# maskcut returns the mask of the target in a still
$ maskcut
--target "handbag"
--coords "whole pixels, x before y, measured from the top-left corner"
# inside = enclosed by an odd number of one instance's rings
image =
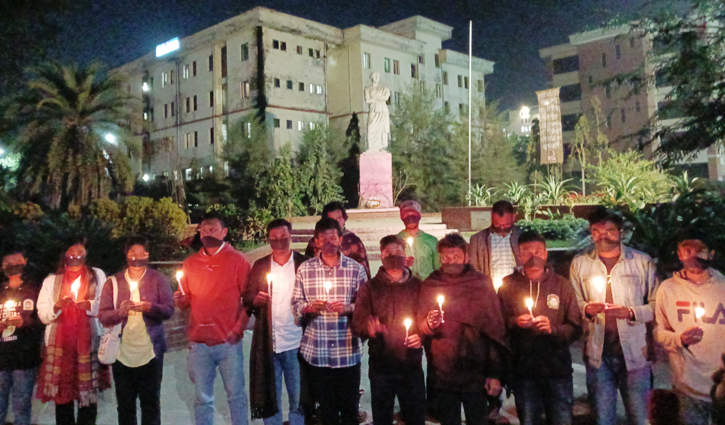
[[[98,353],[98,358],[101,363],[108,365],[115,363],[120,347],[122,327],[123,321],[111,327],[104,327],[99,346]],[[113,286],[113,302],[114,308],[116,307],[118,295],[118,284],[115,276],[110,276]]]

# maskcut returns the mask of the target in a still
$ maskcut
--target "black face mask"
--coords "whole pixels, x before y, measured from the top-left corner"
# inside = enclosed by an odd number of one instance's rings
[[[500,227],[492,226],[493,231],[498,234],[506,234],[508,233],[512,230],[512,226],[504,227]]]
[[[541,268],[545,267],[547,261],[543,259],[534,255],[530,258],[524,263],[524,268]]]
[[[421,215],[417,214],[411,214],[413,215],[409,215],[402,219],[403,223],[406,225],[417,223],[421,220]]]
[[[695,257],[684,261],[682,261],[683,265],[686,270],[697,270],[702,271],[708,269],[710,265],[710,261],[699,257]]]
[[[220,247],[223,243],[224,241],[220,239],[215,238],[211,236],[205,236],[201,238],[202,245],[206,248],[216,248]]]
[[[615,249],[621,245],[621,243],[619,240],[615,240],[605,237],[604,237],[596,244],[600,252],[609,252]]]
[[[446,275],[456,276],[461,274],[465,266],[464,264],[457,264],[447,263],[441,265],[441,269],[443,273],[448,274]]]
[[[399,255],[390,255],[382,258],[382,263],[383,267],[387,270],[403,270],[405,266],[406,257]]]
[[[269,243],[272,249],[280,251],[281,250],[287,250],[290,246],[290,238],[284,238],[286,239],[269,240]]]
[[[330,242],[326,242],[320,249],[321,253],[327,256],[337,255],[339,248],[340,247]]]
[[[66,256],[65,259],[65,265],[68,267],[75,267],[79,266],[84,265],[86,260],[86,256],[84,255],[82,256]]]
[[[139,268],[143,267],[147,267],[149,260],[147,259],[137,259],[133,260],[131,259],[127,259],[127,265],[131,267],[139,267]]]
[[[3,267],[3,271],[6,276],[9,277],[14,276],[21,275],[24,269],[25,265],[21,264],[16,264],[18,265],[10,265]]]

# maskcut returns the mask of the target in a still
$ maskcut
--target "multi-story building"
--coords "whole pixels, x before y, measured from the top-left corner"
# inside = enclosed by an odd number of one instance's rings
[[[156,51],[113,70],[127,75],[128,90],[143,98],[147,132],[143,137],[142,173],[152,176],[182,170],[186,179],[192,178],[192,167],[199,167],[204,174],[224,165],[220,159],[230,126],[239,126],[242,132],[251,128],[250,120],[260,100],[265,103],[265,123],[271,131],[269,143],[278,148],[289,143],[294,148],[300,141],[303,131],[321,123],[345,129],[353,112],[358,114],[364,135],[367,106],[363,99],[364,88],[369,85],[372,72],[381,73],[380,83],[391,89],[390,110],[393,115],[402,94],[408,89],[424,87],[436,93],[436,107],[449,109],[453,113],[467,113],[469,84],[480,102],[484,99],[484,76],[493,72],[493,62],[473,57],[473,79],[469,81],[467,55],[442,48],[442,42],[451,38],[452,27],[418,16],[377,28],[361,25],[344,30],[261,7],[249,11],[187,37],[159,46]]]
[[[602,84],[616,76],[642,69],[649,75],[654,75],[656,64],[650,59],[652,48],[652,38],[631,35],[628,25],[616,28],[590,31],[569,36],[569,43],[540,49],[540,57],[546,61],[548,73],[548,86],[560,88],[563,139],[566,154],[574,137],[575,126],[582,113],[591,114],[593,100],[600,102],[604,124],[603,130],[616,150],[635,148],[640,141],[629,137],[645,127],[664,100],[670,89],[661,81],[649,89],[634,95],[628,85]],[[725,176],[725,157],[712,149],[698,153],[696,158],[684,164],[694,175],[722,181]],[[650,157],[658,145],[654,144],[645,148],[645,155]],[[676,123],[677,117],[661,122],[665,125]]]

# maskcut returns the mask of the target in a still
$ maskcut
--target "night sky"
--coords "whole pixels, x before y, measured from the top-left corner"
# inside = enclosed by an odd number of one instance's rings
[[[421,15],[454,27],[453,38],[444,43],[444,47],[467,53],[468,45],[468,19],[473,20],[474,32],[473,54],[496,63],[494,73],[487,81],[487,95],[489,99],[500,99],[503,106],[516,108],[524,102],[534,102],[534,91],[545,88],[544,64],[537,53],[539,48],[567,42],[568,34],[593,28],[618,15],[629,17],[638,12],[643,0],[490,0],[480,1],[376,0],[372,1],[292,0],[247,1],[215,0],[93,0],[93,8],[74,11],[59,18],[62,28],[57,54],[63,61],[84,63],[97,58],[113,68],[152,51],[156,45],[177,36],[185,37],[259,5],[340,28],[346,28],[361,24],[377,27],[415,15]]]

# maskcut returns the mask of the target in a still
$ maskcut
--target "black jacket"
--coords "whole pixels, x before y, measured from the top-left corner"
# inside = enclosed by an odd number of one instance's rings
[[[0,339],[0,370],[6,371],[13,370],[23,370],[38,367],[41,362],[41,345],[45,327],[39,319],[36,305],[40,289],[25,282],[18,288],[13,289],[5,282],[0,292],[0,305],[4,305],[10,299],[18,305],[15,309],[6,312],[3,307],[2,312],[3,321],[16,313],[23,317],[23,325],[15,330],[12,335]]]
[[[271,272],[272,253],[256,261],[252,267],[248,277],[243,296],[243,303],[250,313],[256,315],[260,313],[260,309],[254,307],[253,300],[259,292],[268,292],[267,274]],[[301,264],[311,258],[292,250],[295,272],[296,272]]]

